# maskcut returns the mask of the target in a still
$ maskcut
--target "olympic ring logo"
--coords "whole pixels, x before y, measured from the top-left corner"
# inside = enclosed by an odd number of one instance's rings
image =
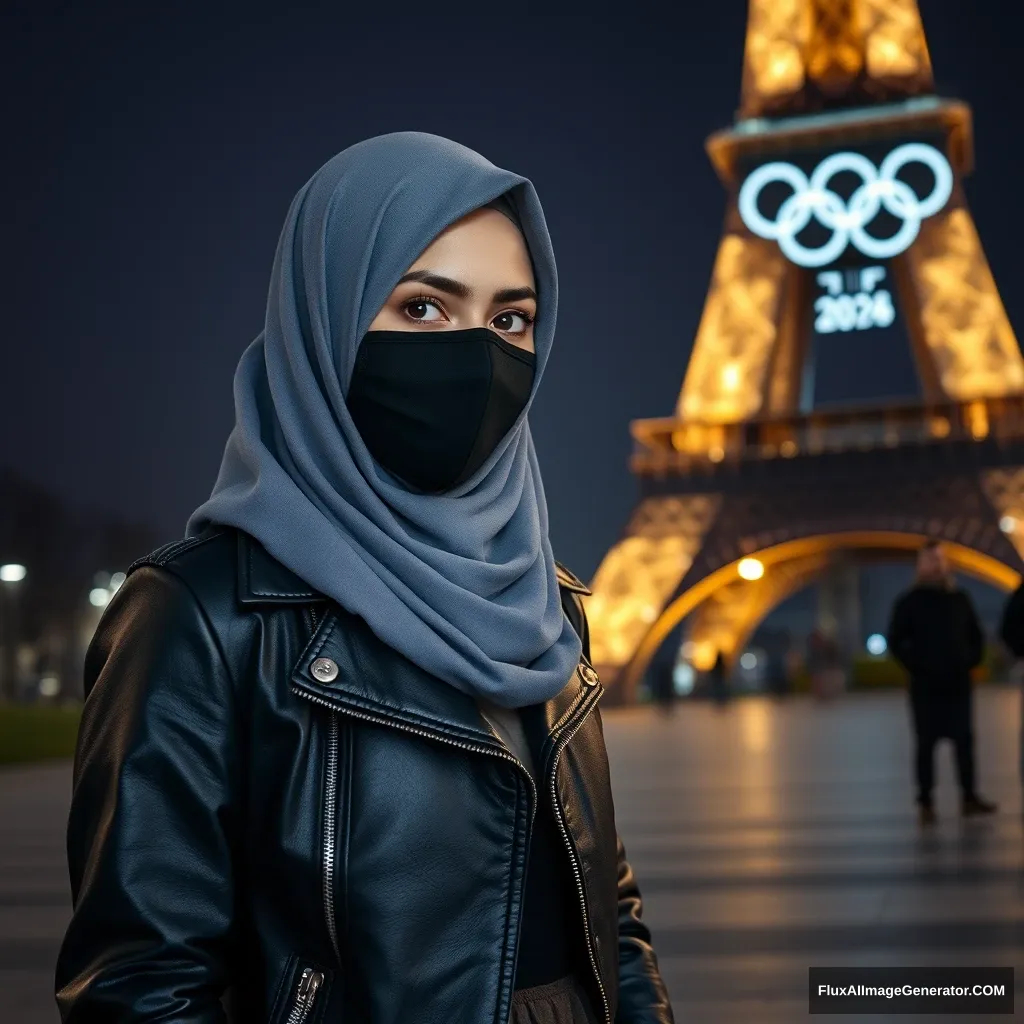
[[[738,195],[738,208],[745,225],[760,237],[777,241],[783,253],[795,264],[805,267],[819,267],[835,261],[851,242],[864,256],[884,260],[905,251],[917,237],[922,221],[943,209],[952,192],[954,176],[949,162],[939,150],[922,143],[907,143],[890,152],[878,168],[864,155],[844,151],[825,158],[809,176],[791,163],[771,162],[754,170],[745,180]],[[935,181],[930,195],[920,198],[909,185],[895,177],[909,163],[922,163],[931,170]],[[757,206],[763,188],[776,181],[792,187],[794,193],[783,202],[773,221],[764,216]],[[902,222],[898,231],[887,239],[877,239],[866,230],[883,207]],[[812,217],[834,232],[828,242],[816,249],[806,246],[795,237],[810,223]],[[863,181],[847,201],[827,187],[833,177],[845,170],[857,174]]]

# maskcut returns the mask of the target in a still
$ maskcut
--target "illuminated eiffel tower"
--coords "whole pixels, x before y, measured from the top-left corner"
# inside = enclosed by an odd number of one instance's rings
[[[683,621],[696,669],[707,668],[718,652],[734,655],[770,609],[845,558],[906,557],[927,535],[946,539],[954,567],[1007,589],[1019,582],[1024,550],[1024,364],[966,203],[960,181],[972,170],[971,112],[966,104],[937,97],[920,13],[914,0],[750,0],[740,110],[734,126],[709,138],[706,149],[729,196],[724,226],[705,305],[674,417],[633,422],[633,468],[642,496],[621,537],[602,560],[587,599],[595,663],[614,700],[629,701],[656,648]],[[923,397],[915,403],[814,410],[812,400],[814,343],[886,330],[912,348]]]

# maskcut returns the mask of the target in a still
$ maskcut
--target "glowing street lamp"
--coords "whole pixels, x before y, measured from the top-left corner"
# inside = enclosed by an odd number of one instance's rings
[[[94,578],[94,586],[89,593],[89,600],[91,605],[97,608],[103,608],[109,603],[115,593],[125,582],[126,576],[125,572],[116,572],[112,574],[107,572],[98,572]]]
[[[763,577],[765,570],[764,565],[758,558],[748,557],[742,559],[738,565],[738,572],[741,578],[748,581],[754,581]]]
[[[124,583],[126,579],[126,574],[120,571],[112,573],[103,571],[95,574],[92,587],[89,592],[88,599],[91,606],[96,609],[102,610],[109,604],[118,590]]]
[[[3,606],[0,610],[0,646],[3,650],[3,662],[0,666],[0,696],[15,697],[17,673],[17,651],[19,640],[17,592],[18,586],[27,576],[26,566],[16,563],[0,564],[0,580],[3,584]]]

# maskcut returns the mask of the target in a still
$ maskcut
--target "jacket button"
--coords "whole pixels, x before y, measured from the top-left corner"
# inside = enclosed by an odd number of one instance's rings
[[[585,684],[589,686],[596,686],[600,681],[597,672],[589,665],[581,663],[580,668],[580,675]]]
[[[312,674],[318,681],[325,682],[332,682],[337,678],[339,671],[337,664],[331,658],[317,658],[313,663],[311,669]]]

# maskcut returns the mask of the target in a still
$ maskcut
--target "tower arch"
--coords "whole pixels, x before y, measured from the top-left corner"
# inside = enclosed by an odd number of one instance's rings
[[[857,553],[874,560],[880,557],[912,556],[928,538],[924,535],[892,531],[852,531],[808,536],[751,552],[721,567],[680,592],[669,602],[641,639],[633,656],[616,679],[624,702],[630,702],[654,654],[674,629],[686,618],[726,591],[734,591],[727,597],[739,599],[740,613],[730,624],[731,630],[707,642],[712,650],[696,652],[694,660],[698,668],[709,668],[717,649],[732,655],[741,648],[757,624],[778,604],[807,585],[826,568],[835,553]],[[983,552],[957,542],[945,541],[944,546],[952,568],[1007,592],[1016,588],[1021,581],[1021,572]],[[745,558],[755,558],[764,568],[764,574],[757,580],[743,580],[738,564]]]

